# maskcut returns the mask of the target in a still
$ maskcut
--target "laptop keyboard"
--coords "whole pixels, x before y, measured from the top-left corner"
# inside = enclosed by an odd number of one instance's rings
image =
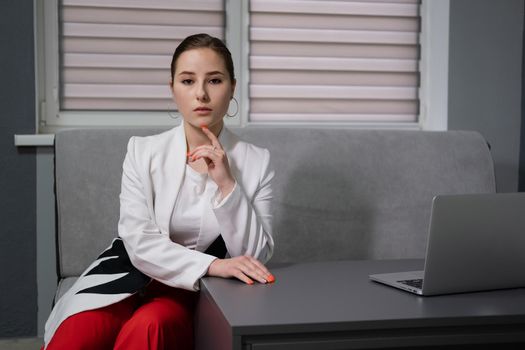
[[[422,289],[423,279],[412,279],[408,280],[401,280],[397,282],[400,283],[413,287],[414,287],[418,289]]]

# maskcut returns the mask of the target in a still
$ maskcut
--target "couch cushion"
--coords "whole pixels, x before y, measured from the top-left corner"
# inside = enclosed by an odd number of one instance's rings
[[[77,129],[58,132],[55,137],[55,187],[57,206],[57,233],[58,267],[60,277],[79,276],[88,265],[106,248],[117,235],[117,227],[119,216],[119,200],[122,166],[129,138],[134,135],[150,135],[163,131],[156,129],[120,129]]]
[[[55,300],[54,298],[55,303],[57,301],[71,288],[78,278],[79,277],[67,277],[60,280],[55,295]]]
[[[274,184],[276,249],[272,262],[288,262],[345,259],[410,258],[424,256],[428,223],[432,197],[437,194],[495,192],[495,184],[492,159],[485,141],[478,133],[457,131],[433,132],[389,130],[318,129],[304,128],[245,128],[232,130],[244,139],[269,149],[276,174]],[[78,276],[111,241],[117,234],[121,172],[129,136],[153,134],[162,131],[157,129],[95,130],[65,130],[56,134],[56,190],[57,196],[59,268],[61,276]]]
[[[276,247],[273,262],[314,261],[340,259],[424,258],[432,197],[438,194],[495,192],[495,182],[492,159],[485,140],[478,133],[461,131],[433,132],[393,130],[299,129],[242,129],[237,132],[245,139],[268,148],[276,171],[275,186],[275,219]]]

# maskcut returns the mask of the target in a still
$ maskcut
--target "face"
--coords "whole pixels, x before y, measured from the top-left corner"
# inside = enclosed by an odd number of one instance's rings
[[[221,127],[223,122],[223,118],[228,109],[230,101],[233,96],[236,83],[231,81],[223,59],[214,50],[207,48],[190,49],[182,53],[178,58],[176,62],[176,67],[173,80],[171,86],[175,102],[185,122],[199,129],[203,124],[211,129]]]

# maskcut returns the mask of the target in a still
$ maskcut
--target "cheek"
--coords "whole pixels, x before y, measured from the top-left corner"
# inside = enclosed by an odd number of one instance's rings
[[[183,109],[187,100],[187,95],[183,89],[179,89],[175,88],[171,91],[173,91],[173,98],[175,102],[179,109]]]
[[[229,105],[231,94],[231,92],[229,88],[224,88],[219,90],[217,94],[217,98],[221,101],[221,105],[223,105],[227,108]]]
[[[221,99],[221,108],[222,112],[224,112],[228,110],[230,101],[229,94],[227,95],[223,95]]]

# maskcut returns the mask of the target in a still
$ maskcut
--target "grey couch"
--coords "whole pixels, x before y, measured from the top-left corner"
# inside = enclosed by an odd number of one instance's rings
[[[432,197],[438,194],[495,192],[495,180],[493,162],[487,144],[479,133],[458,131],[434,132],[387,130],[370,130],[287,128],[244,128],[232,130],[246,140],[269,149],[276,174],[274,185],[275,221],[274,225],[276,248],[272,263],[348,259],[420,258],[424,256]],[[61,295],[117,234],[121,172],[128,139],[132,135],[144,135],[156,133],[161,130],[114,129],[84,130],[58,132],[55,139],[56,173],[58,272],[60,281],[56,295]]]

